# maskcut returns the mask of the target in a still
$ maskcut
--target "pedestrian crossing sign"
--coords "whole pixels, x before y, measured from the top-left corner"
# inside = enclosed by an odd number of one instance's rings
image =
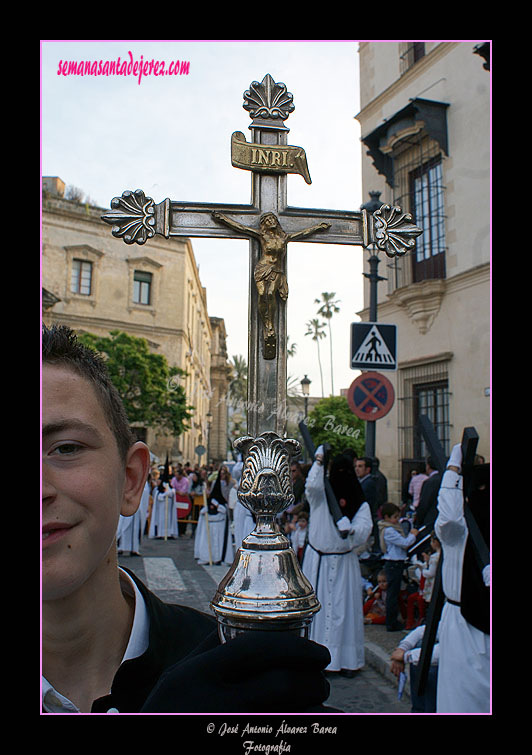
[[[377,367],[381,370],[397,370],[396,346],[397,336],[397,326],[393,324],[388,324],[368,322],[351,323],[351,347],[350,368],[359,370],[372,369]]]

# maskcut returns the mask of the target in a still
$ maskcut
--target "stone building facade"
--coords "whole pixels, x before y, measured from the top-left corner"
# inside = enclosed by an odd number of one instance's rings
[[[388,415],[376,422],[376,454],[389,481],[390,494],[396,503],[413,467],[422,468],[427,449],[416,428],[419,414],[428,414],[447,453],[461,438],[463,426],[475,426],[480,436],[478,452],[490,461],[490,100],[489,44],[469,42],[392,42],[360,42],[360,111],[356,117],[361,124],[363,196],[368,200],[371,192],[380,192],[379,200],[412,213],[414,220],[424,231],[413,251],[394,261],[382,254],[377,272],[387,280],[378,283],[378,322],[397,324],[398,371],[385,373],[395,387],[395,405]],[[369,321],[369,307],[358,313],[362,320]],[[369,281],[365,279],[365,302],[369,302]],[[365,272],[369,272],[368,258],[365,254]]]
[[[210,317],[210,321],[212,337],[211,346],[211,393],[209,427],[207,450],[209,459],[217,465],[222,461],[228,458],[228,404],[227,400],[228,390],[231,374],[231,368],[228,361],[226,339],[225,323],[222,318]]]
[[[165,356],[170,365],[182,368],[188,375],[182,379],[188,403],[194,407],[189,430],[177,438],[155,432],[150,428],[139,428],[139,436],[144,435],[153,453],[164,462],[167,453],[173,461],[206,462],[206,456],[198,456],[195,451],[200,446],[207,448],[213,391],[220,397],[228,388],[224,321],[213,317],[214,326],[207,311],[206,292],[201,283],[190,239],[165,239],[157,235],[140,248],[128,246],[111,235],[109,227],[101,220],[104,209],[64,198],[65,184],[57,177],[44,177],[42,208],[42,252],[43,322],[66,324],[78,331],[104,335],[115,329],[146,339],[151,350]],[[215,446],[216,456],[226,457],[219,437],[225,437],[223,411],[216,414]]]

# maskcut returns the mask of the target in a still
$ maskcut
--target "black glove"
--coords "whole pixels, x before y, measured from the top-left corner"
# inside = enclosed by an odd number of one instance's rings
[[[331,661],[327,648],[288,632],[248,631],[217,647],[190,656],[164,671],[139,712],[144,713],[173,713],[300,712],[319,705],[329,696],[329,684],[322,672]]]

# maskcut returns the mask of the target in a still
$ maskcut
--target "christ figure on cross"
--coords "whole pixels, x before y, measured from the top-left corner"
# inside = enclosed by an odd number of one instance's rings
[[[269,359],[275,358],[276,350],[275,317],[277,304],[276,299],[277,293],[283,302],[288,299],[288,286],[284,266],[287,243],[310,236],[314,233],[324,231],[331,227],[330,223],[323,222],[302,230],[287,234],[282,228],[276,215],[272,212],[267,212],[261,215],[259,223],[259,230],[244,226],[219,212],[213,212],[212,216],[216,221],[221,222],[236,230],[259,240],[261,249],[261,255],[254,269],[253,274],[258,293],[258,307],[264,330],[264,358]]]

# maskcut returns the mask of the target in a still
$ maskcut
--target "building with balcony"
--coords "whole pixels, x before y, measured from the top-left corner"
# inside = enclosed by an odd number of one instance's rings
[[[478,452],[490,461],[490,195],[491,159],[489,43],[461,42],[393,42],[360,42],[360,111],[356,117],[361,126],[363,195],[393,205],[411,213],[416,224],[424,230],[412,251],[399,258],[380,257],[378,274],[386,279],[378,283],[378,322],[397,324],[398,371],[385,373],[395,387],[395,405],[387,416],[376,422],[376,454],[389,481],[390,499],[397,503],[412,468],[422,469],[427,450],[417,427],[419,414],[428,414],[447,453],[461,438],[464,426],[475,426],[480,437]],[[369,321],[369,306],[358,313],[362,320]],[[369,302],[369,281],[365,279],[365,302]],[[364,271],[370,271],[367,256]]]

